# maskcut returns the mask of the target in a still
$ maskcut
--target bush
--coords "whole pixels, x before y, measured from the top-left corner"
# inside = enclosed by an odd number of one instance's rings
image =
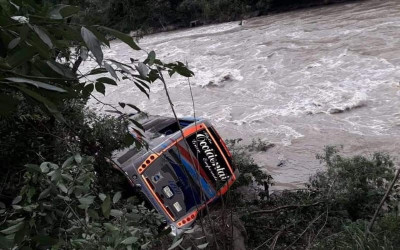
[[[326,164],[326,171],[318,173],[311,178],[305,189],[283,191],[272,194],[269,199],[259,199],[237,203],[234,209],[240,213],[249,237],[248,242],[249,247],[284,249],[304,249],[309,248],[324,249],[396,249],[399,243],[399,226],[400,221],[397,217],[398,200],[396,194],[386,201],[382,215],[373,229],[372,234],[365,234],[366,227],[393,178],[394,166],[392,159],[386,154],[376,153],[369,157],[362,156],[344,157],[338,154],[338,150],[334,147],[326,147],[324,153],[316,157]]]
[[[327,171],[317,174],[311,178],[309,186],[313,191],[321,193],[327,196],[327,199],[334,201],[337,210],[343,210],[347,212],[350,218],[354,221],[358,219],[363,219],[371,217],[387,189],[394,176],[394,164],[389,155],[381,153],[374,153],[370,159],[363,156],[345,157],[340,156],[336,148],[332,147],[326,147],[324,155],[318,155],[317,158],[326,163]]]
[[[392,214],[388,214],[378,221],[377,225],[372,233],[366,234],[365,230],[369,222],[364,220],[360,220],[355,222],[349,223],[343,226],[340,232],[334,234],[321,239],[312,249],[332,249],[355,250],[373,250],[378,249],[393,250],[398,249],[400,242],[400,218],[397,216]]]
[[[4,249],[27,247],[31,249],[107,249],[111,248],[116,249],[136,249],[149,245],[154,237],[158,232],[158,227],[162,222],[162,218],[158,213],[148,210],[144,205],[139,203],[133,198],[121,201],[121,193],[115,191],[113,195],[100,193],[101,188],[93,168],[93,158],[80,156],[76,154],[65,161],[61,166],[47,161],[39,165],[26,164],[27,171],[24,175],[24,184],[19,196],[14,199],[10,207],[0,202],[0,212],[5,221],[0,226],[0,247]]]

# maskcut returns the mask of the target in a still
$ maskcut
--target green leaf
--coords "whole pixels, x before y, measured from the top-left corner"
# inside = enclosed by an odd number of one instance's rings
[[[66,18],[78,13],[80,9],[79,7],[75,6],[60,4],[58,5],[57,5],[50,11],[49,16],[52,19],[61,19]]]
[[[65,92],[67,91],[63,89],[56,86],[41,82],[25,78],[17,77],[10,77],[4,79],[6,80],[17,83],[26,83],[32,85],[36,87],[58,92]]]
[[[48,188],[42,191],[39,195],[38,200],[40,200],[47,197],[49,194],[51,190],[51,187]]]
[[[67,193],[68,191],[68,190],[64,184],[62,183],[60,183],[57,185],[62,192]]]
[[[114,36],[119,39],[123,42],[131,47],[132,49],[137,50],[141,50],[139,46],[134,42],[133,38],[128,35],[125,34],[113,29],[102,26],[100,28],[104,30],[108,33]]]
[[[107,195],[101,206],[103,215],[107,218],[109,218],[111,207],[111,200],[109,195]]]
[[[59,10],[60,13],[63,18],[66,18],[78,13],[80,9],[79,7],[75,6],[65,5],[67,6],[65,6]]]
[[[82,161],[82,156],[78,153],[74,155],[74,159],[76,163],[77,162],[79,165]]]
[[[104,68],[97,68],[92,70],[87,74],[90,75],[101,74],[109,72]]]
[[[139,83],[149,90],[150,90],[150,87],[143,81],[137,78],[135,78],[135,81],[139,82]]]
[[[138,238],[133,236],[129,237],[122,241],[121,244],[128,245],[130,245],[137,242],[138,240]]]
[[[105,87],[103,83],[101,82],[96,82],[95,85],[96,90],[104,95],[105,95]]]
[[[85,196],[87,197],[83,197],[79,199],[78,199],[81,204],[85,205],[89,205],[93,204],[95,197],[96,196]]]
[[[144,64],[145,63],[139,62],[137,66],[135,66],[141,77],[145,79],[146,78],[147,78],[149,72],[149,68]]]
[[[128,119],[133,123],[139,128],[144,131],[145,131],[144,127],[137,121],[133,119]]]
[[[119,79],[113,67],[108,63],[104,63],[104,66],[107,71],[111,74],[111,76],[118,80]]]
[[[118,84],[112,79],[107,77],[101,77],[97,79],[95,80],[97,81],[105,84],[116,85]]]
[[[118,202],[120,200],[121,196],[121,192],[118,192],[114,194],[113,198],[113,202],[114,204]]]
[[[126,105],[127,105],[132,108],[136,110],[137,112],[141,113],[141,110],[139,108],[132,104],[127,103]]]
[[[71,166],[71,163],[73,163],[75,159],[74,156],[69,157],[67,160],[66,159],[62,166],[61,168],[63,168]]]
[[[200,249],[205,249],[208,245],[210,243],[206,243],[204,244],[198,245],[197,248]]]
[[[22,38],[18,37],[10,41],[8,45],[8,49],[11,50],[16,47],[19,43],[21,39]]]
[[[30,27],[49,48],[51,49],[53,48],[53,44],[50,38],[43,29],[35,25],[31,25]]]
[[[168,249],[169,250],[171,250],[179,246],[183,240],[183,238],[181,238],[179,239],[171,245]]]
[[[13,68],[17,67],[30,60],[37,52],[33,49],[30,47],[24,47],[20,49],[19,49],[14,53],[9,56],[8,56],[6,61],[8,65],[12,68]]]
[[[88,48],[93,54],[96,59],[97,63],[101,66],[102,65],[103,57],[103,53],[102,51],[100,42],[94,34],[88,29],[84,27],[82,27],[81,30],[81,35],[84,41]]]
[[[29,170],[36,172],[41,172],[40,167],[38,165],[34,164],[26,164],[25,167]]]
[[[110,223],[103,223],[104,226],[107,230],[112,231],[118,231],[118,228],[113,225]]]
[[[22,206],[18,205],[12,205],[12,208],[16,209],[14,210],[18,210],[22,209]]]
[[[145,89],[139,84],[135,81],[134,80],[134,84],[135,84],[137,88],[140,88],[138,89],[142,92],[149,98],[149,95]]]
[[[118,217],[116,218],[123,216],[123,212],[120,210],[115,209],[111,209],[110,211],[110,215],[114,217]]]
[[[13,202],[12,200],[12,205],[18,204],[22,199],[22,196],[16,196],[18,197],[14,198]]]
[[[186,77],[190,77],[194,76],[194,73],[184,66],[176,66],[174,69],[177,73],[181,75]]]
[[[94,27],[85,27],[89,30],[95,35],[98,40],[109,47],[110,47],[110,44],[107,38]]]
[[[73,181],[73,177],[69,174],[61,174],[61,177],[66,180],[71,181]],[[58,169],[57,171],[59,171]]]
[[[48,173],[49,171],[48,162],[43,162],[40,166],[41,172],[44,173]]]
[[[101,193],[100,192],[99,197],[103,202],[105,200],[107,196],[105,194]]]
[[[51,172],[53,173],[49,176],[51,176],[51,181],[59,181],[59,180],[61,176],[61,171],[62,170],[58,169]]]
[[[8,228],[1,231],[0,232],[4,234],[11,234],[17,232],[23,228],[25,224],[25,222],[19,222],[19,223],[12,226]]]
[[[91,82],[90,84],[88,84],[84,87],[83,92],[88,95],[92,93],[94,89],[94,86]]]
[[[124,143],[126,146],[130,146],[131,145],[135,142],[135,138],[130,134],[129,133],[125,135],[124,139]]]
[[[71,79],[76,77],[72,71],[70,69],[63,65],[53,61],[48,61],[46,62],[49,67],[58,74],[65,77],[70,78],[72,78]]]
[[[156,55],[154,51],[151,51],[148,55],[148,63],[150,66],[153,65],[156,57]]]

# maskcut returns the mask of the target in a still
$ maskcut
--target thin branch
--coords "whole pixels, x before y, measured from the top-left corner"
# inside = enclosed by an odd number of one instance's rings
[[[280,231],[279,231],[276,233],[270,238],[265,241],[260,245],[253,249],[254,250],[255,250],[259,249],[271,240],[275,238],[276,236],[281,234],[285,229]]]
[[[85,222],[84,224],[76,213],[74,209],[64,200],[65,203],[70,209],[74,215],[83,227],[87,230],[88,230],[88,228]]]
[[[329,215],[329,206],[327,206],[326,216],[324,224],[322,226],[317,233],[309,243],[306,249],[310,249],[313,242],[317,239],[319,235],[325,227],[328,221]]]
[[[290,248],[293,245],[300,239],[303,237],[303,236],[312,225],[321,218],[322,215],[326,213],[325,212],[323,213],[322,213],[317,217],[312,220],[299,236],[296,240],[292,242],[289,246],[285,248],[285,250]]]
[[[261,210],[255,211],[248,213],[251,215],[265,213],[274,213],[281,210],[286,209],[292,209],[306,207],[316,206],[322,203],[323,203],[323,201],[319,201],[312,204],[304,205],[298,205],[300,204],[294,205],[287,205],[283,206],[268,210]]]
[[[378,207],[376,210],[374,215],[370,222],[366,231],[365,236],[367,236],[371,230],[378,215],[382,207],[388,196],[393,188],[395,183],[399,177],[400,175],[400,168],[398,169],[397,170],[395,176],[392,182],[387,190]]]
[[[273,243],[271,245],[270,249],[273,250],[275,249],[276,244],[278,240],[278,239],[283,232],[284,231],[279,231],[274,238]]]

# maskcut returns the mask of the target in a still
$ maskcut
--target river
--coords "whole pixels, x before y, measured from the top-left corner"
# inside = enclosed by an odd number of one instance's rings
[[[385,1],[371,0],[293,11],[245,20],[241,27],[238,21],[146,36],[138,43],[143,49],[155,51],[158,57],[165,61],[179,60],[187,63],[196,75],[191,80],[194,96],[196,115],[211,119],[224,138],[243,138],[247,144],[255,137],[277,145],[267,151],[254,153],[255,160],[273,176],[277,189],[301,187],[313,173],[324,168],[314,156],[321,153],[325,145],[343,145],[341,152],[346,155],[371,154],[376,151],[383,151],[399,156],[400,139],[400,1]],[[161,83],[152,84],[149,100],[132,83],[123,81],[116,87],[107,88],[104,101],[114,103],[124,101],[136,104],[146,112],[172,116]],[[169,90],[179,116],[193,115],[188,80],[175,77],[168,80]],[[105,57],[129,62],[129,57],[140,58],[139,54],[130,50],[121,42],[113,42],[110,50],[105,51]],[[94,105],[98,110],[103,108],[99,105]]]

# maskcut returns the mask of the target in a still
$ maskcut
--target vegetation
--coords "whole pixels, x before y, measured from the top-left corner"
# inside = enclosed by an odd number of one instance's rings
[[[7,208],[3,205],[2,213],[6,222],[1,227],[7,227],[1,230],[0,245],[2,249],[8,249],[14,246],[36,249],[52,247],[52,249],[122,249],[131,248],[135,249],[146,247],[158,232],[158,227],[162,222],[161,216],[138,202],[134,197],[121,201],[121,191],[111,195],[102,193],[93,166],[94,159],[77,154],[67,159],[61,166],[48,162],[44,162],[39,165],[28,164],[24,175],[23,186],[19,195],[12,202],[12,206]]]
[[[117,85],[120,80],[128,80],[148,97],[149,85],[160,79],[164,81],[164,74],[171,76],[176,73],[189,78],[193,73],[180,62],[164,63],[157,59],[154,51],[144,52],[131,37],[108,27],[96,25],[81,25],[77,16],[81,8],[68,5],[50,5],[45,1],[0,1],[0,134],[1,138],[0,193],[0,248],[48,249],[105,248],[145,248],[162,229],[160,218],[141,203],[140,197],[119,200],[121,196],[125,198],[131,194],[130,190],[121,193],[125,180],[113,171],[106,159],[115,150],[134,144],[138,147],[147,146],[131,134],[143,134],[143,128],[132,116],[142,111],[133,104],[120,102],[116,105],[104,103],[116,116],[98,115],[86,107],[89,98],[94,98],[101,102],[101,94],[105,93],[107,85]],[[128,57],[129,64],[105,58],[102,49],[111,46],[106,38],[111,36],[119,39],[133,49],[147,54],[145,61],[139,61],[133,56]],[[97,65],[86,72],[81,72],[80,64],[86,60],[94,61]]]
[[[166,30],[182,27],[190,27],[193,20],[196,25],[219,22],[238,20],[248,17],[263,15],[273,12],[295,8],[340,2],[346,0],[284,0],[193,0],[89,0],[80,1],[74,0],[60,1],[73,5],[79,5],[84,10],[79,17],[86,22],[105,25],[125,32],[136,31],[140,30],[146,32]]]
[[[372,232],[367,232],[367,226],[394,177],[394,163],[387,154],[377,153],[368,158],[363,156],[345,157],[338,154],[337,147],[326,147],[324,154],[316,156],[326,165],[327,170],[316,174],[310,180],[305,189],[283,191],[268,197],[260,195],[259,198],[251,200],[240,199],[244,202],[239,203],[237,199],[232,203],[235,207],[235,211],[240,214],[248,235],[248,247],[259,249],[396,249],[400,235],[398,213],[398,196],[397,192],[392,193],[384,204],[384,210],[378,215],[378,223],[373,227]],[[262,194],[262,190],[258,192]]]
[[[394,163],[387,154],[377,153],[369,157],[360,156],[346,157],[339,155],[336,148],[329,147],[318,157],[326,166],[326,170],[313,176],[305,188],[270,194],[268,187],[274,183],[272,177],[264,172],[250,157],[249,152],[267,150],[274,146],[258,140],[247,146],[239,146],[240,140],[231,141],[235,164],[242,172],[233,189],[211,210],[199,220],[199,225],[173,240],[165,235],[163,219],[143,202],[142,198],[125,187],[125,179],[112,169],[107,159],[114,150],[129,146],[145,147],[146,143],[131,134],[141,135],[144,129],[133,117],[142,111],[132,104],[121,101],[117,104],[105,104],[114,115],[99,115],[86,107],[88,100],[95,97],[101,103],[101,95],[107,91],[107,85],[117,85],[120,80],[128,80],[148,97],[150,84],[160,81],[165,84],[164,75],[178,74],[188,78],[194,74],[181,62],[165,63],[158,59],[154,51],[144,52],[131,37],[101,24],[108,24],[123,30],[142,27],[184,22],[200,17],[204,20],[234,19],[247,12],[274,5],[273,1],[144,1],[108,1],[99,9],[99,1],[78,1],[83,8],[67,5],[52,5],[47,1],[17,0],[12,2],[0,1],[0,184],[0,249],[131,249],[192,247],[196,249],[232,249],[238,238],[247,238],[246,245],[251,249],[396,249],[400,242],[400,221],[398,215],[398,191],[390,193],[370,232],[367,228],[394,176]],[[102,48],[110,46],[109,37],[118,38],[135,51],[144,53],[146,60],[140,61],[131,55],[125,64],[105,57]],[[86,60],[92,60],[97,65],[86,72],[81,72],[80,64]],[[96,19],[89,20],[88,14],[96,12]],[[217,12],[222,8],[228,12]],[[101,15],[106,10],[110,14]]]

